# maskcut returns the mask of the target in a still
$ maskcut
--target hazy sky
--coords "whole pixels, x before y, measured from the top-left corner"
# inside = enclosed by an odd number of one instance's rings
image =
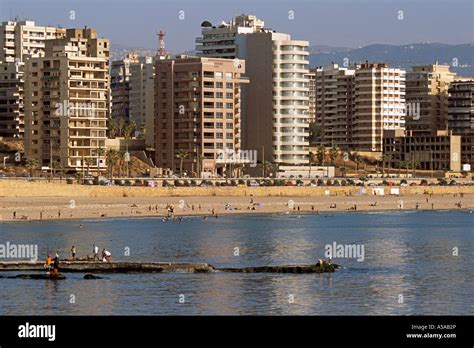
[[[41,25],[60,25],[64,27],[96,27],[100,36],[109,37],[113,43],[136,47],[157,48],[156,30],[166,31],[166,50],[179,51],[195,48],[194,40],[200,33],[200,25],[203,20],[209,20],[214,24],[242,13],[254,14],[265,21],[265,26],[278,31],[289,33],[296,39],[310,40],[311,45],[323,45],[355,47],[376,43],[399,44],[426,42],[439,42],[452,44],[474,42],[474,0],[125,0],[0,0],[0,19],[5,20],[18,16],[22,19],[34,20]],[[70,11],[75,11],[75,20],[70,20]],[[180,19],[180,11],[184,11],[184,19]],[[289,18],[294,14],[294,19]]]

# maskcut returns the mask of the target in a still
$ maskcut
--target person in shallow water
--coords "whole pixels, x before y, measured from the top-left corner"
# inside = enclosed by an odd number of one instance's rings
[[[45,268],[47,269],[47,274],[50,274],[51,270],[51,268],[52,260],[51,255],[48,254],[45,262],[44,267]]]
[[[57,277],[59,270],[59,256],[56,252],[56,254],[53,260],[53,264],[51,268],[50,269],[50,277],[54,278]]]

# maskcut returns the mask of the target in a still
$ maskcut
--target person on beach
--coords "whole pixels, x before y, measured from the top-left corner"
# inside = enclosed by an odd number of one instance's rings
[[[111,253],[104,248],[102,251],[102,261],[105,262],[110,262]]]
[[[13,219],[16,219],[16,211],[14,211],[13,214]]]
[[[76,249],[74,245],[71,247],[71,250],[72,260],[75,260],[76,253]]]
[[[58,214],[58,220],[61,216],[61,212],[59,209]]]
[[[99,251],[98,245],[97,247],[94,243],[93,245],[93,259],[94,261],[97,260],[99,261],[100,260],[98,255]]]
[[[47,269],[47,273],[50,274],[51,270],[52,260],[52,258],[50,254],[48,254],[45,262],[44,267],[45,268]]]

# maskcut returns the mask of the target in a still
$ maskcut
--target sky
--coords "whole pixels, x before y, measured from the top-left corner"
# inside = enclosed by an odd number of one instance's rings
[[[39,25],[59,25],[66,28],[87,26],[97,28],[99,35],[111,39],[112,45],[119,44],[129,47],[157,49],[156,31],[162,30],[166,32],[165,43],[166,49],[171,52],[178,52],[195,49],[195,37],[200,36],[200,25],[205,19],[215,24],[243,13],[256,15],[265,22],[265,26],[278,31],[291,34],[294,39],[307,40],[313,45],[324,45],[354,48],[376,43],[391,44],[404,44],[426,42],[437,42],[451,44],[474,43],[474,0],[125,0],[0,0],[0,17],[2,21],[15,18],[33,20]]]

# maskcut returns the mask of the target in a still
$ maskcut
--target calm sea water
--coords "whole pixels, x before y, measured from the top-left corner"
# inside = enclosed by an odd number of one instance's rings
[[[266,215],[224,216],[214,219],[190,218],[180,223],[164,222],[157,218],[5,223],[0,223],[0,242],[38,244],[41,255],[59,250],[61,256],[67,256],[71,246],[75,245],[80,257],[91,252],[93,243],[110,250],[115,260],[183,261],[208,262],[219,267],[234,267],[310,263],[324,256],[325,244],[364,244],[365,258],[363,263],[351,258],[334,260],[345,268],[331,274],[284,275],[278,274],[108,274],[101,280],[82,280],[83,274],[68,274],[65,281],[47,281],[0,279],[0,315],[186,315],[228,315],[232,314],[269,315],[474,315],[474,214],[467,211],[435,212],[421,212],[340,213],[313,215]],[[453,256],[453,248],[458,248],[458,256]],[[75,303],[70,303],[71,295],[75,295]],[[123,255],[127,247],[131,256]]]

